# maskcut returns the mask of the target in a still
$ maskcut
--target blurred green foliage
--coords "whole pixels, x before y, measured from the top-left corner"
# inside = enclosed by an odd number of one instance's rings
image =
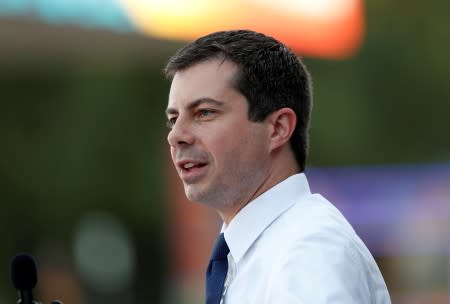
[[[35,250],[39,243],[48,242],[62,243],[70,255],[74,227],[81,216],[91,210],[106,210],[117,216],[130,228],[136,243],[140,267],[148,267],[138,274],[145,283],[139,290],[149,292],[155,300],[163,287],[161,277],[164,273],[166,257],[164,220],[165,208],[164,179],[165,149],[164,111],[167,92],[167,84],[161,75],[159,66],[121,65],[101,66],[68,63],[56,66],[23,67],[0,75],[2,85],[0,118],[2,146],[0,153],[1,228],[0,235],[1,241],[0,260],[7,261],[17,252]],[[12,294],[12,290],[7,282],[8,276],[0,276],[0,294]],[[4,286],[10,288],[10,292],[4,292]]]
[[[447,161],[450,159],[450,140],[448,134],[450,130],[450,57],[450,20],[447,15],[450,5],[448,1],[433,1],[429,3],[416,1],[366,1],[367,26],[365,39],[362,49],[352,59],[336,62],[306,59],[313,76],[315,98],[311,135],[310,164],[317,166],[358,165],[386,163],[415,163]]]

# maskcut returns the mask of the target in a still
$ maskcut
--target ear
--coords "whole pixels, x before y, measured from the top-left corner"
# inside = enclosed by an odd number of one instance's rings
[[[289,108],[282,108],[270,114],[266,119],[269,124],[270,128],[270,152],[288,143],[295,128],[296,127],[297,119],[295,112]]]

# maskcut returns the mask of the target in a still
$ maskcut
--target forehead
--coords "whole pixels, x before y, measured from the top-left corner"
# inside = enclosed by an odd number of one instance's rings
[[[221,59],[214,59],[203,61],[185,69],[175,73],[171,85],[168,104],[168,108],[181,108],[187,104],[195,100],[208,98],[218,100],[225,101],[234,94],[238,93],[233,86],[233,82],[237,72],[238,68],[236,64],[230,61]]]

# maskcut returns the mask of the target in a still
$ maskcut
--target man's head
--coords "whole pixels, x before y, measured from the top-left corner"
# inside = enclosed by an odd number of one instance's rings
[[[167,111],[168,124],[171,128],[168,137],[173,161],[183,182],[188,199],[216,208],[226,222],[250,201],[285,178],[304,169],[307,143],[307,131],[310,109],[310,86],[308,74],[296,57],[282,45],[271,38],[250,31],[232,31],[212,34],[202,38],[182,49],[169,61],[165,72],[172,80]]]
[[[237,65],[238,69],[233,81],[234,87],[246,98],[249,105],[248,118],[253,121],[262,121],[272,112],[284,107],[291,108],[297,116],[297,124],[290,140],[290,144],[301,172],[304,170],[308,151],[308,134],[312,99],[311,82],[309,74],[302,62],[285,46],[271,37],[255,32],[244,30],[235,30],[212,33],[199,39],[179,50],[169,61],[165,69],[166,75],[171,79],[177,72],[188,68],[202,61],[213,59],[229,60]]]

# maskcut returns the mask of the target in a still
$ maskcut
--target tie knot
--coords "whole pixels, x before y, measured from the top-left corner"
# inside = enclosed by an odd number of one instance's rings
[[[224,235],[222,232],[218,237],[214,246],[214,248],[211,256],[211,260],[215,260],[222,259],[226,258],[230,250],[229,249],[224,237]]]

